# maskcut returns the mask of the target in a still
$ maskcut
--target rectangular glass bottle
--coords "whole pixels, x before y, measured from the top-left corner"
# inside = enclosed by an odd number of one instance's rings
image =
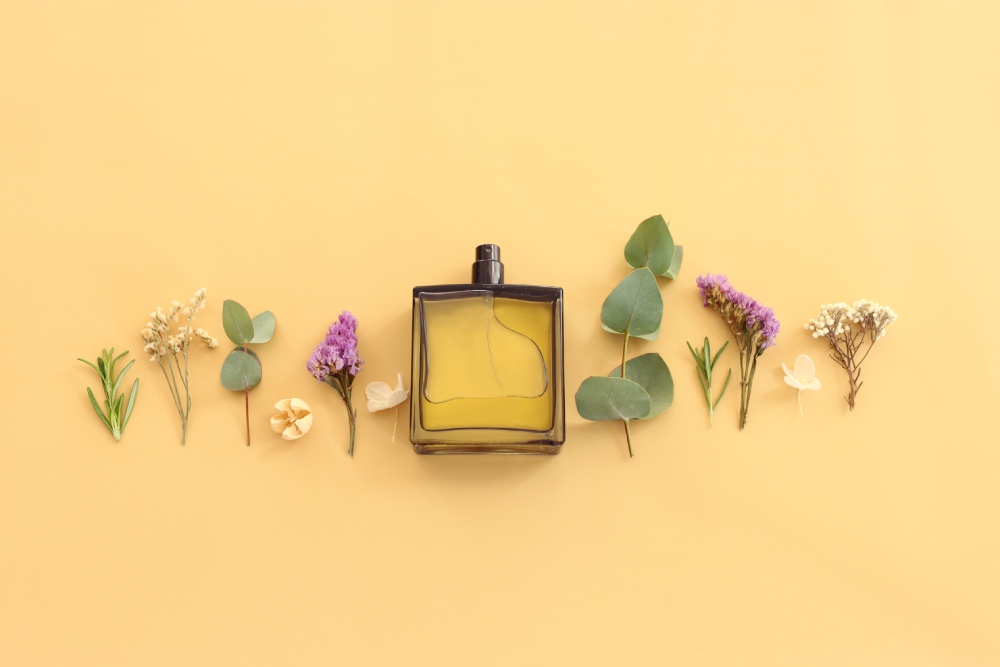
[[[562,288],[504,284],[498,246],[489,244],[477,247],[472,283],[415,287],[413,291],[413,328],[411,416],[410,438],[417,453],[506,453],[557,454],[565,438],[565,410],[563,356],[563,295]]]

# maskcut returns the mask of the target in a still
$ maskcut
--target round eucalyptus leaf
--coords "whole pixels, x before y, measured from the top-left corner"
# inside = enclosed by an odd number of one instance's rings
[[[629,335],[652,340],[657,337],[661,323],[663,311],[663,302],[656,279],[647,268],[634,270],[618,284],[604,302],[601,314],[602,327],[609,332]]]
[[[675,246],[671,262],[667,271],[663,275],[670,279],[676,279],[679,273],[683,259],[683,246]]]
[[[254,338],[254,329],[252,321],[246,309],[238,303],[232,300],[224,300],[222,312],[224,329],[227,336],[235,345],[242,345],[248,343]]]
[[[253,337],[249,342],[255,344],[267,343],[273,337],[276,325],[275,317],[271,311],[265,311],[252,318],[252,323]]]
[[[645,220],[639,225],[625,246],[625,258],[629,265],[636,269],[645,267],[657,275],[666,275],[671,265],[674,249],[674,243],[668,227],[662,215],[656,215]]]
[[[648,414],[640,419],[649,419],[659,414],[671,406],[673,400],[674,388],[672,376],[666,363],[658,353],[647,353],[626,361],[626,379],[631,380],[640,385],[646,392],[650,398],[651,408]],[[610,373],[611,378],[621,378],[621,365]]]
[[[220,371],[220,379],[223,386],[227,389],[235,391],[242,391],[254,388],[261,382],[262,370],[260,362],[256,354],[251,351],[245,353],[242,347],[237,347],[227,356]]]
[[[640,418],[644,418],[649,414],[651,406],[650,397],[640,385],[628,379],[592,376],[586,379],[581,385],[575,397],[578,412],[583,418],[594,421]]]

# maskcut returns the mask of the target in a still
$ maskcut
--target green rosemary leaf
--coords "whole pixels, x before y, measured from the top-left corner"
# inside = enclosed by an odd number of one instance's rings
[[[111,395],[116,395],[120,384],[125,375],[134,363],[135,361],[134,359],[129,361],[126,365],[118,375],[111,390]]]
[[[109,358],[111,359],[110,366],[110,374],[113,375],[116,363],[123,357],[128,354],[128,350],[114,357],[114,348],[112,348],[109,353]]]
[[[695,349],[690,343],[691,342],[686,342],[689,350],[693,356],[698,366],[703,365],[703,357],[700,352]]]
[[[137,394],[138,384],[139,386],[139,379],[137,378],[134,382],[131,391],[128,403],[124,415],[122,419],[120,427],[123,431],[131,416],[134,406]]]
[[[730,369],[723,387],[718,397],[713,404],[712,408],[713,412],[725,394],[727,388],[728,388],[732,375],[732,369]]]
[[[713,359],[711,363],[711,368],[713,370],[719,358],[728,345],[729,341],[727,339],[722,346],[718,351]]]
[[[99,374],[100,374],[100,369],[93,363],[81,358],[76,359],[86,364],[92,368]]]
[[[97,413],[101,420],[109,430],[113,431],[111,424],[100,407],[91,389],[88,386],[87,390],[90,401],[96,413]]]

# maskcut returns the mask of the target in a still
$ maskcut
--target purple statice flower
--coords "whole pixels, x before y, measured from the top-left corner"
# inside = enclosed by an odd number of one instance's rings
[[[350,430],[348,453],[353,456],[356,426],[356,412],[352,403],[352,385],[364,362],[358,354],[358,341],[356,333],[358,322],[351,312],[345,310],[330,327],[323,341],[315,348],[306,365],[308,372],[318,380],[332,386],[342,398],[349,416]]]
[[[696,282],[702,297],[704,306],[709,306],[709,294],[716,292],[723,294],[729,294],[734,291],[726,276],[721,274],[719,275],[707,274],[697,278]]]
[[[704,306],[713,308],[720,312],[740,344],[753,344],[759,352],[774,345],[781,325],[776,318],[772,309],[761,304],[750,296],[735,289],[724,274],[698,276],[696,283],[702,296]]]
[[[711,307],[719,312],[735,339],[740,353],[741,388],[740,430],[745,427],[750,396],[757,360],[764,350],[775,344],[780,325],[772,309],[763,305],[748,295],[737,290],[731,285],[725,275],[706,274],[698,277],[696,283],[699,288],[704,306]]]
[[[356,376],[360,371],[363,361],[358,354],[357,346],[358,342],[356,334],[357,320],[349,311],[344,311],[339,317],[337,321],[331,325],[325,338],[314,350],[307,363],[307,370],[319,381],[327,382],[329,377],[347,368],[348,373],[352,376]]]

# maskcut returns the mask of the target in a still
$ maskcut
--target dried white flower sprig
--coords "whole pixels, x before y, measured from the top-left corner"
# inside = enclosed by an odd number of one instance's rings
[[[191,400],[189,388],[188,351],[192,340],[201,340],[210,348],[218,347],[218,341],[202,328],[193,328],[192,324],[198,311],[204,308],[206,299],[206,291],[203,287],[194,294],[187,307],[177,301],[173,301],[169,311],[165,313],[159,306],[150,315],[151,319],[140,333],[145,344],[144,351],[151,355],[150,360],[159,364],[169,387],[182,422],[182,436],[181,445],[185,444],[187,423],[191,408]],[[178,323],[176,333],[171,333],[171,324]],[[182,315],[185,320],[184,326],[179,324],[179,319]]]
[[[860,380],[861,366],[877,341],[885,336],[887,326],[897,319],[897,315],[891,308],[866,300],[860,300],[851,305],[842,302],[823,305],[818,316],[805,324],[804,328],[812,333],[812,338],[826,338],[832,351],[830,357],[847,372],[849,379],[849,394],[845,397],[851,410],[855,408],[857,394],[863,384]]]

